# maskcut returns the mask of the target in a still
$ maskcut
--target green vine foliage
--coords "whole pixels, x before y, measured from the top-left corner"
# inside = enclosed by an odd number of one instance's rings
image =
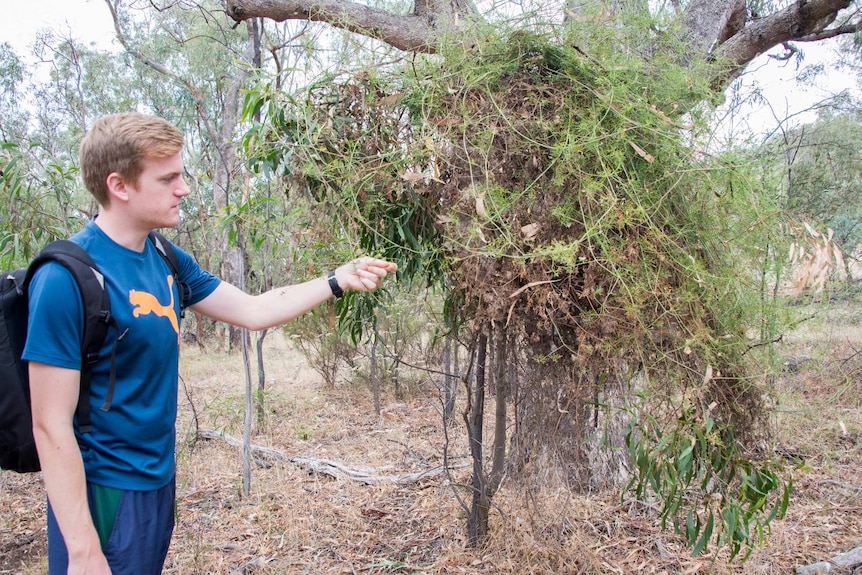
[[[672,47],[657,50],[649,65],[609,49],[587,55],[568,42],[528,32],[490,31],[481,43],[444,42],[436,57],[416,57],[402,68],[366,70],[346,78],[324,78],[300,95],[289,96],[264,85],[247,93],[245,117],[261,116],[243,139],[251,170],[285,179],[291,194],[307,195],[328,213],[345,237],[355,237],[363,250],[398,262],[400,279],[440,286],[447,325],[500,326],[522,342],[520,350],[527,365],[520,386],[538,391],[532,396],[556,406],[562,397],[589,407],[567,411],[575,420],[565,428],[601,434],[592,427],[595,409],[620,409],[594,400],[612,393],[621,360],[643,376],[642,400],[632,414],[627,443],[635,469],[634,494],[643,498],[648,488],[665,502],[663,519],[681,527],[697,552],[713,539],[736,554],[784,510],[790,484],[776,464],[743,458],[737,445],[756,434],[763,392],[747,374],[755,355],[749,333],[766,320],[761,285],[767,267],[762,246],[774,213],[735,164],[697,151],[701,117],[712,97],[705,74],[678,65]],[[340,307],[341,318],[370,322],[374,306]],[[566,377],[551,377],[557,388],[529,378],[547,368]],[[709,508],[688,493],[706,480]],[[778,492],[783,503],[777,507],[770,503]]]

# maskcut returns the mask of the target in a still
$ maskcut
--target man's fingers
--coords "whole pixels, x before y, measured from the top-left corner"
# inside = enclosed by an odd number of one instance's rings
[[[395,270],[389,266],[385,265],[371,264],[364,265],[366,266],[356,268],[356,273],[373,274],[379,277],[385,277],[390,272]]]
[[[354,260],[345,265],[342,269],[347,272],[347,276],[343,276],[343,280],[352,284],[355,282],[359,284],[354,289],[358,289],[364,291],[374,291],[389,273],[393,273],[397,271],[397,265],[391,262],[385,260],[369,257],[362,257]],[[356,280],[350,280],[350,275],[355,276]]]
[[[385,260],[367,257],[356,259],[356,265],[368,268],[374,267],[383,269],[389,272],[397,271],[397,265],[391,262]]]

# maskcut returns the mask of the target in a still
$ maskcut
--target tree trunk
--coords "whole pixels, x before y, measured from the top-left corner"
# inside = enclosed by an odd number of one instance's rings
[[[475,379],[472,391],[468,388],[468,396],[472,398],[464,415],[467,429],[473,468],[472,481],[472,499],[467,521],[468,544],[475,547],[485,540],[488,530],[489,501],[486,494],[486,479],[484,469],[483,438],[483,429],[486,377],[486,361],[488,342],[488,336],[483,332],[478,338],[475,356]]]
[[[251,480],[251,465],[252,457],[251,438],[253,411],[253,393],[249,353],[250,341],[249,331],[244,328],[240,330],[242,355],[245,380],[245,391],[246,405],[243,430],[243,462],[242,467],[243,471],[242,490],[241,495],[246,498],[250,496]],[[244,283],[239,283],[238,288],[244,289]],[[240,278],[244,277],[244,270],[241,270]]]
[[[231,174],[237,166],[236,149],[234,142],[234,133],[239,122],[240,93],[247,74],[244,67],[240,67],[227,92],[224,103],[221,128],[217,135],[217,154],[214,160],[214,192],[215,202],[218,212],[228,216],[232,202],[231,193]],[[242,245],[231,246],[229,237],[230,231],[226,227],[221,237],[223,254],[221,276],[224,280],[233,285],[239,285],[243,281],[240,276],[246,268]],[[230,349],[235,349],[241,340],[241,328],[229,326],[229,341]],[[253,55],[254,42],[251,36],[252,23],[248,23],[250,34],[246,56],[249,61]],[[242,234],[236,233],[237,243],[240,245]]]
[[[377,372],[377,360],[376,353],[379,342],[378,332],[375,325],[375,331],[371,343],[369,378],[371,382],[375,415],[379,416],[381,412],[379,378]]]
[[[494,438],[492,446],[492,467],[486,491],[489,505],[491,499],[496,493],[502,481],[506,467],[507,419],[508,398],[510,385],[507,377],[511,372],[509,368],[515,360],[509,352],[509,338],[505,328],[499,328],[493,331],[493,378],[492,382],[495,402],[494,425]]]
[[[448,426],[451,425],[457,395],[458,383],[458,378],[457,374],[458,370],[457,363],[458,352],[456,342],[451,334],[445,339],[444,356],[444,403],[443,407],[444,421],[444,425]]]
[[[489,513],[492,500],[499,488],[506,471],[507,415],[510,365],[509,338],[505,328],[495,328],[488,325],[478,337],[474,363],[475,377],[473,388],[468,390],[468,405],[464,415],[467,426],[473,470],[472,481],[472,497],[467,520],[468,543],[472,546],[481,545],[486,539],[489,529]],[[493,390],[495,401],[493,442],[491,448],[492,459],[490,473],[486,471],[484,456],[484,430],[485,402],[489,388]]]
[[[592,492],[621,487],[629,477],[630,464],[625,444],[625,432],[631,417],[626,408],[626,398],[643,384],[642,376],[628,359],[618,358],[611,362],[614,367],[610,373],[596,371],[575,365],[570,361],[538,362],[532,358],[543,356],[528,351],[522,355],[524,385],[519,385],[516,399],[515,426],[510,459],[514,468],[531,480],[565,485],[580,492]]]
[[[264,330],[259,333],[256,342],[256,348],[258,379],[258,384],[255,405],[256,403],[257,421],[258,429],[262,429],[265,424],[266,415],[265,410],[265,398],[266,380],[264,356],[264,351],[263,346],[265,338],[269,330]]]
[[[217,119],[206,113],[207,107],[204,98],[196,87],[177,72],[171,70],[155,59],[150,58],[129,43],[121,27],[119,12],[119,1],[105,0],[113,19],[116,36],[127,52],[143,64],[182,85],[196,101],[196,108],[202,123],[216,150],[213,167],[214,202],[217,213],[226,213],[230,203],[231,173],[237,166],[234,133],[239,123],[240,97],[248,72],[248,66],[236,66],[232,81],[223,98],[222,107]],[[222,261],[221,278],[234,285],[240,285],[240,273],[243,268],[239,248],[230,248],[227,229],[221,237],[222,249]],[[255,24],[249,21],[246,26],[249,36],[244,58],[245,62],[252,62],[255,54]],[[237,346],[240,341],[239,329],[231,327],[230,343]],[[216,120],[221,120],[220,128],[216,128]]]
[[[713,0],[692,0],[687,6],[681,17],[682,40],[688,47],[687,57],[689,61],[706,59],[713,47],[717,38],[722,41],[731,37],[743,28],[745,22],[746,0],[733,0],[717,2]]]

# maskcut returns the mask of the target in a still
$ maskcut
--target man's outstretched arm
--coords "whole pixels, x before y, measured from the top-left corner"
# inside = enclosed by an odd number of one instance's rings
[[[299,284],[277,288],[255,296],[247,294],[234,286],[223,282],[207,297],[190,308],[195,311],[213,319],[253,330],[260,330],[284,324],[315,308],[334,295],[328,279],[322,277]],[[374,291],[388,274],[397,271],[397,265],[383,260],[365,257],[349,262],[334,271],[338,287],[344,291]]]

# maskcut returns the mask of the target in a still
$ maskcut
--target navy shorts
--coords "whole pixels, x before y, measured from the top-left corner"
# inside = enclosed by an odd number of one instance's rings
[[[113,575],[160,575],[171,540],[175,519],[175,479],[167,485],[156,491],[122,491],[112,490],[88,483],[87,490],[90,511],[99,532],[103,550]],[[67,549],[49,501],[47,521],[49,575],[66,575],[68,568],[68,556]]]

